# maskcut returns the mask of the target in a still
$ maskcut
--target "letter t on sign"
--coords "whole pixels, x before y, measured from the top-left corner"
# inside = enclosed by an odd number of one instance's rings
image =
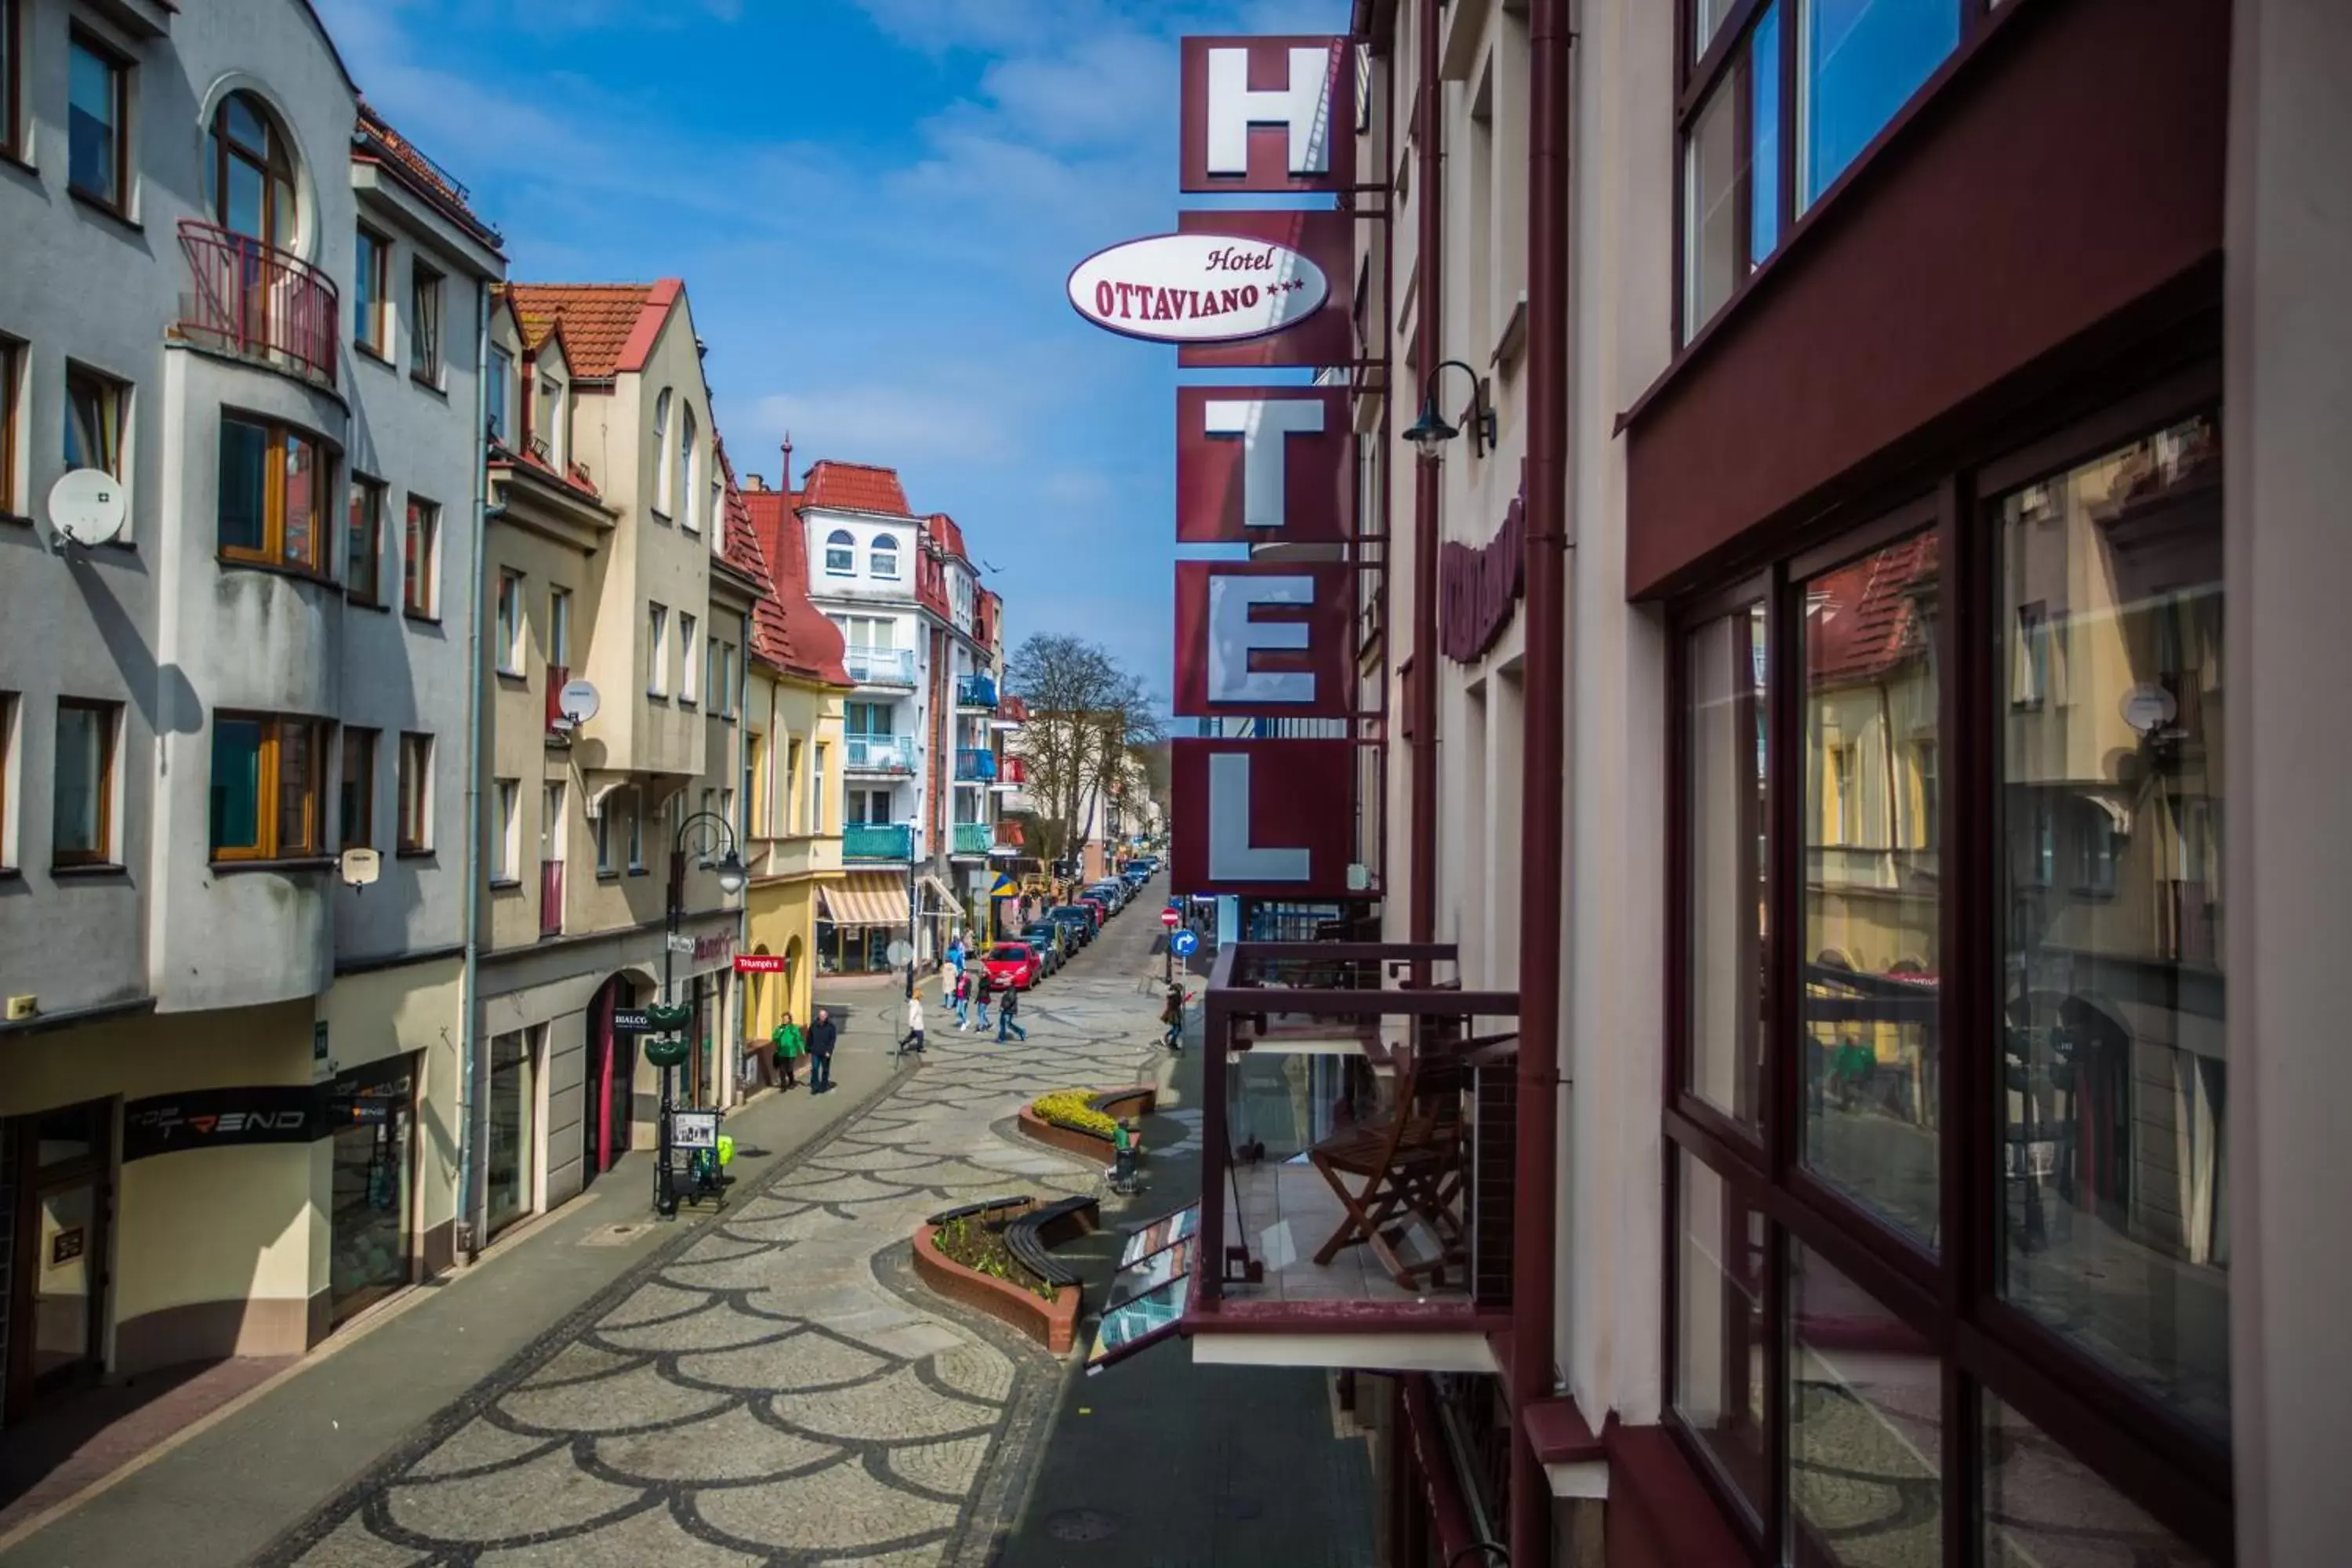
[[[1243,524],[1245,529],[1280,529],[1286,525],[1286,483],[1287,438],[1292,435],[1322,435],[1326,426],[1323,402],[1290,398],[1258,400],[1209,400],[1204,406],[1203,432],[1211,437],[1239,437],[1242,444],[1243,493]]]

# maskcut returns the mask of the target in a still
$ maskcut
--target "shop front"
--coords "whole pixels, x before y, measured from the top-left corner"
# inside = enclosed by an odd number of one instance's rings
[[[329,1246],[328,1318],[336,1327],[409,1284],[416,1275],[415,1225],[417,1058],[404,1054],[340,1076],[320,1087],[329,1168]]]
[[[6,1420],[21,1419],[56,1394],[95,1381],[103,1369],[106,1326],[106,1278],[112,1200],[114,1105],[97,1100],[7,1121],[0,1146],[0,1202],[7,1205],[10,1231],[5,1303],[0,1303],[0,1342],[5,1342]]]
[[[853,872],[819,889],[816,930],[820,973],[867,973],[889,971],[891,944],[913,940],[919,963],[934,963],[955,932],[967,927],[969,921],[956,892],[929,872],[916,872],[912,891],[905,872]]]

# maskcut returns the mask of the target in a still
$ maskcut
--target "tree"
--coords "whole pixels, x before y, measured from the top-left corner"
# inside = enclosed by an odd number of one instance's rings
[[[1049,861],[1066,857],[1082,838],[1108,781],[1136,748],[1155,743],[1162,727],[1139,679],[1123,668],[1099,646],[1066,634],[1039,634],[1024,642],[1006,664],[1007,686],[1022,697],[1030,715],[1016,742],[1038,803],[1036,854]]]

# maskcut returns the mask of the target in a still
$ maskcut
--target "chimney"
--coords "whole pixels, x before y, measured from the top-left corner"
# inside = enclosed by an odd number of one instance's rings
[[[764,478],[756,472],[745,475],[744,489],[751,492],[763,492],[767,488]]]

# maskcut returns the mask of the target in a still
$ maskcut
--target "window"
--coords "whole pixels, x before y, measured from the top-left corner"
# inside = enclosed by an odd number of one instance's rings
[[[376,757],[380,731],[346,727],[342,732],[339,807],[341,849],[373,847],[373,803]]]
[[[412,495],[407,500],[404,548],[404,609],[407,615],[428,619],[437,617],[438,531],[440,510],[436,503]]]
[[[353,475],[350,489],[347,548],[346,593],[352,602],[371,605],[382,605],[381,563],[386,489],[382,482]]]
[[[485,392],[488,436],[492,441],[503,444],[509,439],[509,406],[514,378],[512,357],[503,346],[493,344],[488,351],[488,378]]]
[[[519,883],[520,819],[520,780],[498,778],[495,782],[495,839],[493,845],[493,861],[490,880],[493,885]]]
[[[849,576],[855,574],[855,539],[846,530],[835,530],[828,534],[824,554],[824,570],[828,575]]]
[[[51,865],[64,867],[113,864],[113,805],[117,742],[121,708],[117,703],[61,699],[57,706]]]
[[[399,852],[413,854],[428,852],[432,847],[433,814],[432,770],[434,744],[431,735],[405,732],[401,737],[398,764],[398,816],[396,846]]]
[[[496,605],[496,660],[499,672],[507,675],[520,675],[524,624],[521,605],[522,581],[520,574],[502,569],[499,575]]]
[[[677,450],[677,486],[676,495],[678,521],[688,531],[699,531],[698,502],[700,456],[697,442],[697,424],[691,408],[681,400],[679,414],[679,437]]]
[[[714,553],[723,551],[726,516],[724,483],[714,476],[709,486],[709,509],[707,514],[711,524],[710,545]]]
[[[551,585],[549,599],[550,612],[548,647],[549,664],[568,671],[572,661],[572,591],[563,587]]]
[[[616,801],[608,801],[605,808],[600,812],[595,821],[595,836],[597,858],[597,873],[601,878],[617,875],[617,868],[614,856],[614,844],[613,827],[614,816],[618,807]]]
[[[666,387],[657,395],[655,407],[654,432],[656,449],[656,496],[654,510],[665,518],[674,514],[677,500],[673,487],[677,468],[670,440],[673,390]]]
[[[1951,0],[1800,0],[1798,38],[1798,153],[1800,208],[1810,207],[1899,110],[1959,41],[1962,8]]]
[[[660,604],[649,604],[647,626],[646,693],[658,698],[666,694],[667,658],[667,610]]]
[[[68,186],[71,191],[119,212],[127,205],[128,165],[126,131],[128,68],[120,57],[79,30],[71,34],[68,75]]]
[[[681,610],[678,619],[679,677],[678,694],[680,702],[691,705],[698,700],[698,681],[696,654],[698,618]],[[719,706],[719,689],[713,685],[712,700],[714,710]]]
[[[877,579],[894,580],[898,578],[898,540],[888,532],[876,535],[870,549],[869,559],[871,574]]]
[[[215,112],[210,132],[206,176],[212,197],[215,222],[232,233],[283,249],[291,246],[297,208],[290,146],[267,108],[251,93],[239,91],[227,94]]]
[[[214,860],[289,859],[325,854],[324,726],[312,720],[260,715],[216,713],[214,718],[209,803],[209,852]]]
[[[559,471],[565,469],[568,453],[568,423],[566,419],[562,386],[553,378],[542,377],[539,384],[540,406],[532,427],[545,447],[549,461]]]
[[[2231,1524],[2227,1000],[2221,730],[2228,700],[2220,425],[2213,410],[2143,424],[2137,438],[2065,437],[1919,487],[1973,499],[1938,520],[1932,506],[1874,520],[1677,608],[1671,664],[1675,985],[1669,990],[1667,1421],[1759,1558],[1836,1564],[1958,1561],[2226,1561]],[[1947,773],[1970,792],[1943,811]]]
[[[732,787],[719,790],[718,809],[719,816],[731,826],[736,826],[736,814],[737,793]]]
[[[419,381],[437,385],[442,378],[444,279],[422,260],[411,260],[411,374]]]
[[[221,422],[217,508],[218,551],[224,559],[316,573],[320,566],[321,520],[327,479],[322,449],[314,438],[285,426],[224,415]]]
[[[390,272],[391,243],[363,226],[356,231],[353,304],[355,344],[381,357],[389,357],[386,331],[386,308],[391,293]]]
[[[67,369],[67,402],[64,437],[64,459],[68,468],[95,468],[122,479],[122,443],[127,388],[122,383],[71,363]]]
[[[1779,163],[1781,66],[1780,5],[1769,4],[1760,8],[1745,38],[1715,65],[1715,79],[1684,121],[1682,184],[1684,248],[1681,317],[1683,340],[1695,336],[1730,298],[1739,283],[1777,246],[1780,216]],[[1730,0],[1699,0],[1694,40],[1709,37],[1733,9]]]
[[[814,835],[823,835],[826,830],[825,801],[824,795],[829,761],[829,747],[820,742],[814,747],[809,792],[810,808],[805,831]]]
[[[803,746],[798,739],[788,742],[786,761],[782,781],[782,789],[772,797],[772,817],[784,833],[800,833],[808,831],[800,814],[803,795],[801,784]]]
[[[626,843],[628,869],[635,874],[645,870],[643,805],[640,794],[633,789],[628,795],[626,804]]]
[[[17,473],[20,380],[26,357],[22,343],[0,338],[0,517],[21,517],[28,509],[19,504]],[[0,0],[0,37],[12,25],[5,8],[9,0]],[[5,101],[5,82],[0,82],[0,103]]]
[[[0,0],[0,115],[5,115],[5,121],[0,121],[0,153],[21,158],[21,81],[22,46],[18,0]]]
[[[0,870],[14,868],[17,863],[16,840],[12,812],[20,795],[14,770],[20,750],[16,734],[19,700],[15,693],[0,692]],[[7,26],[10,20],[5,14],[5,0],[0,0],[0,26]]]

